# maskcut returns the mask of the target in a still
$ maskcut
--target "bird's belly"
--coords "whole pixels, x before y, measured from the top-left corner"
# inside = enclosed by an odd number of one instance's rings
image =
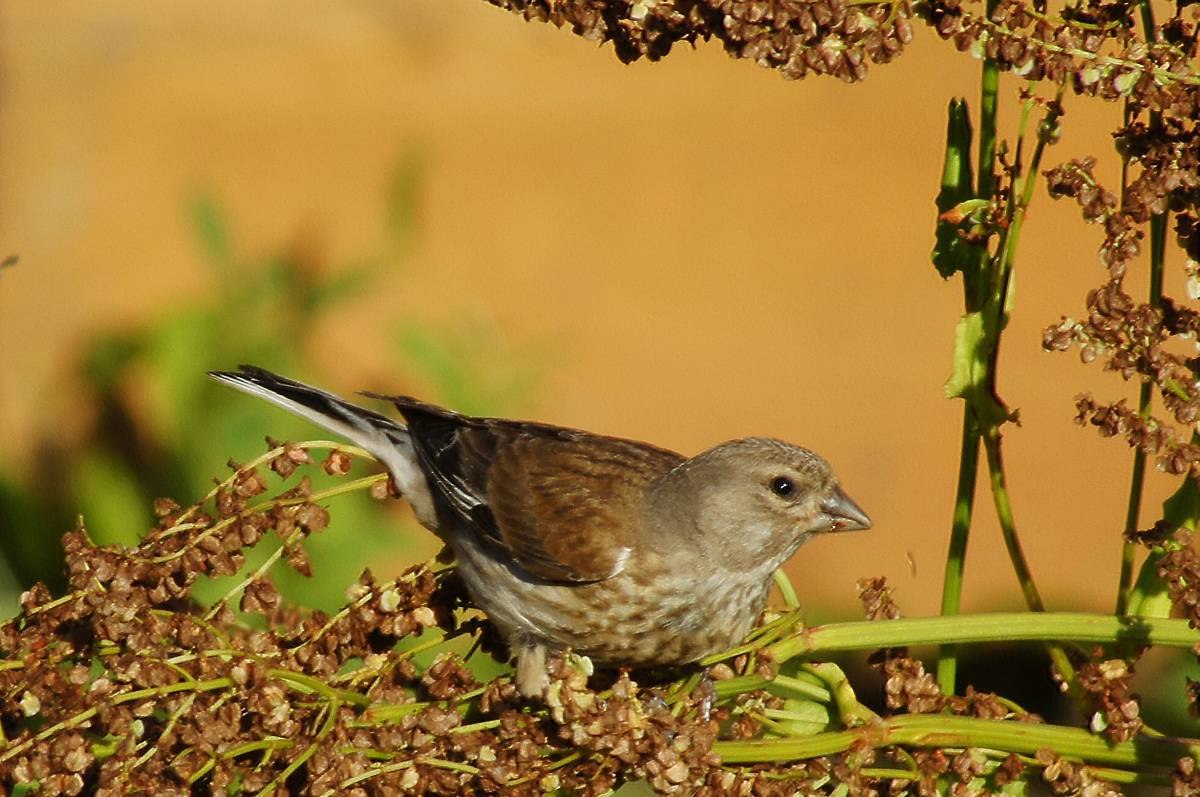
[[[674,569],[630,568],[619,576],[600,582],[570,585],[531,581],[522,571],[496,559],[479,546],[468,544],[459,548],[459,572],[476,605],[487,614],[511,646],[542,644],[553,649],[570,649],[605,665],[653,666],[688,663],[741,642],[764,607],[771,579],[737,580],[722,574],[690,575]]]

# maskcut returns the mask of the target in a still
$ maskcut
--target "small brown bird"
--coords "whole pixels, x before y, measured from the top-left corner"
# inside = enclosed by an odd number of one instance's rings
[[[517,657],[516,685],[524,696],[542,695],[547,685],[546,652],[569,649],[603,664],[642,667],[690,663],[742,641],[766,603],[774,572],[814,533],[870,528],[871,520],[841,489],[827,462],[812,451],[774,439],[748,438],[723,443],[690,459],[652,445],[539,423],[469,417],[407,397],[363,394],[394,403],[406,425],[344,401],[337,396],[252,366],[234,372],[211,372],[213,378],[299,414],[371,451],[384,465],[421,523],[450,545],[472,600],[494,623]]]

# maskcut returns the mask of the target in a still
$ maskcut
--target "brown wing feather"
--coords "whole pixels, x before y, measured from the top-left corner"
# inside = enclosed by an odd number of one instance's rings
[[[519,563],[535,575],[553,580],[596,581],[617,575],[632,547],[634,526],[639,520],[642,500],[647,486],[682,460],[677,454],[622,440],[582,436],[571,439],[521,434],[499,450],[488,472],[487,500],[504,543]]]
[[[391,400],[406,418],[417,452],[431,487],[444,506],[484,539],[502,549],[532,575],[552,581],[582,582],[606,579],[618,573],[631,546],[632,524],[638,522],[642,497],[650,484],[684,459],[679,454],[645,444],[542,424],[466,417],[407,397],[375,396]]]

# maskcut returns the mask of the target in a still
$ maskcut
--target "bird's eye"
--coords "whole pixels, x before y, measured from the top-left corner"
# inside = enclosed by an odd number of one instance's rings
[[[781,476],[774,478],[770,484],[770,489],[778,496],[785,498],[789,497],[794,493],[795,487],[791,479]]]

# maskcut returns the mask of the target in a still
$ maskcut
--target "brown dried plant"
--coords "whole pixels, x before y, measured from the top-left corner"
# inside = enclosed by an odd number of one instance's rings
[[[36,788],[38,794],[235,794],[356,795],[407,793],[602,794],[625,780],[644,779],[663,794],[777,793],[763,772],[722,768],[712,749],[719,725],[696,708],[706,692],[643,688],[622,672],[603,690],[589,689],[585,663],[562,657],[553,664],[553,685],[543,708],[523,703],[506,676],[481,685],[451,642],[480,628],[480,617],[463,606],[452,567],[422,564],[382,583],[368,571],[347,590],[347,604],[332,617],[284,602],[272,583],[269,570],[281,561],[305,575],[312,571],[303,542],[330,522],[323,502],[338,494],[387,486],[385,475],[368,476],[316,493],[305,475],[296,486],[267,499],[263,465],[286,479],[311,462],[310,450],[331,447],[323,470],[338,477],[348,473],[348,452],[331,444],[279,444],[249,466],[239,466],[202,501],[186,508],[167,498],[155,503],[158,524],[136,548],[93,545],[82,527],[63,536],[70,592],[56,597],[40,584],[22,594],[20,615],[0,626],[0,795]],[[244,569],[247,550],[273,539],[274,552],[218,603],[201,608],[190,594],[200,575],[230,576]],[[811,775],[805,765],[778,767],[794,785]],[[748,657],[718,667],[718,676],[744,674]],[[761,703],[776,700],[764,692],[743,698]],[[753,735],[760,726],[751,719],[742,729]],[[812,764],[823,778],[828,760]],[[236,597],[242,617],[230,607]]]
[[[331,443],[280,444],[223,480],[204,500],[185,508],[166,498],[155,503],[158,522],[137,547],[95,546],[82,527],[63,535],[70,589],[58,597],[39,584],[22,595],[20,614],[0,627],[0,795],[255,794],[294,795],[607,793],[624,783],[640,779],[660,794],[736,795],[930,793],[948,784],[955,793],[983,793],[1052,770],[1072,783],[1107,783],[1088,765],[977,750],[967,742],[979,721],[1047,729],[1046,741],[1072,729],[1055,729],[994,694],[944,696],[917,660],[898,647],[884,652],[885,701],[915,722],[927,713],[945,733],[908,735],[859,703],[838,667],[776,652],[808,637],[797,608],[768,613],[745,645],[676,674],[592,673],[588,662],[569,655],[554,658],[546,701],[523,701],[506,674],[481,683],[470,666],[479,644],[464,654],[461,642],[486,630],[485,618],[464,604],[453,567],[431,563],[382,581],[367,572],[347,590],[345,606],[332,615],[298,607],[282,597],[270,579],[275,566],[311,572],[304,540],[329,525],[328,500],[356,490],[387,499],[387,476],[349,477],[349,450]],[[901,615],[884,580],[868,578],[859,585],[868,617],[889,624]],[[212,605],[200,606],[191,596],[200,575],[226,576],[242,573],[234,589]],[[1097,691],[1123,712],[1123,680],[1110,677]],[[314,491],[306,471],[318,467],[336,478],[332,487]],[[1160,768],[1179,759],[1178,744],[1165,747],[1147,762]],[[295,485],[269,496],[266,467]],[[247,552],[258,545],[272,551],[258,567],[246,568]],[[311,451],[330,450],[321,464],[312,461]],[[789,747],[813,739],[812,750]]]

